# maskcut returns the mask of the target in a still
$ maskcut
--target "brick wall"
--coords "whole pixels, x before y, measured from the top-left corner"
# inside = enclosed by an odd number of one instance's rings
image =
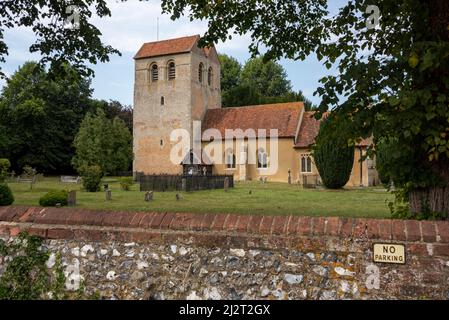
[[[103,298],[133,299],[171,299],[175,298],[214,299],[380,299],[449,299],[449,222],[357,219],[326,217],[266,216],[132,212],[93,211],[82,209],[20,207],[0,207],[0,236],[5,240],[12,240],[21,230],[46,238],[45,245],[53,254],[60,251],[67,273],[67,290],[76,290],[81,282],[89,293],[98,291]],[[405,244],[407,259],[406,265],[379,264],[373,262],[372,242]],[[0,271],[4,262],[0,259]]]

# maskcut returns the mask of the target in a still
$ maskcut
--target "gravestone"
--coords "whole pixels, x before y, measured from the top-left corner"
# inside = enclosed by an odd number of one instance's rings
[[[70,191],[69,190],[68,196],[67,203],[68,201],[68,206],[71,207],[75,207],[76,205],[76,191],[74,190]]]
[[[146,202],[153,200],[153,191],[147,191],[149,192],[145,192],[145,201],[148,201]]]
[[[181,183],[181,190],[184,191],[188,191],[186,190],[187,188],[187,180],[186,178],[182,178]]]
[[[229,177],[225,177],[224,180],[224,191],[227,192],[229,188]]]
[[[106,190],[105,193],[106,200],[109,201],[112,199],[112,194],[111,190]]]
[[[181,196],[177,193],[176,195],[176,199],[177,201],[181,200]]]

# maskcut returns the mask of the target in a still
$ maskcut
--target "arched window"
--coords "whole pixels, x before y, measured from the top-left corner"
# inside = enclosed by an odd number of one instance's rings
[[[305,154],[301,155],[301,172],[304,173],[311,173],[312,171],[312,159],[310,154]]]
[[[213,71],[211,66],[210,68],[209,66],[208,73],[208,85],[211,86],[212,82]]]
[[[175,63],[176,62],[172,61],[168,63],[168,80],[174,80],[176,76],[176,70]]]
[[[161,104],[162,106],[165,105],[165,99],[162,95],[161,100]]]
[[[151,80],[151,82],[154,82],[158,81],[158,68],[157,64],[152,64],[150,68]]]
[[[235,155],[231,149],[228,149],[226,153],[225,159],[226,167],[227,169],[231,169],[236,168],[236,159]]]
[[[203,63],[201,63],[199,64],[198,73],[198,77],[199,83],[202,83],[203,81],[203,67],[204,69]]]
[[[268,166],[268,159],[266,151],[262,148],[261,147],[258,151],[257,156],[258,164],[258,168],[267,168]]]

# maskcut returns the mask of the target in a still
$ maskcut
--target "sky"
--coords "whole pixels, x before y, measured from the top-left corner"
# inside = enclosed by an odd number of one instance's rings
[[[166,15],[162,15],[161,10],[160,0],[153,0],[146,2],[141,2],[137,0],[129,0],[125,3],[115,0],[109,0],[108,4],[112,13],[111,17],[102,18],[94,17],[90,20],[102,33],[102,39],[105,44],[111,45],[122,53],[122,56],[113,55],[108,63],[91,66],[96,76],[92,79],[93,97],[98,99],[111,100],[117,100],[126,105],[133,105],[134,65],[133,57],[143,43],[157,40],[157,21],[159,17],[159,39],[161,40],[197,34],[202,35],[207,29],[207,22],[193,21],[186,17],[173,21]],[[279,61],[285,69],[295,91],[302,90],[305,96],[317,105],[320,101],[318,96],[312,96],[319,84],[318,79],[336,71],[326,69],[313,55],[303,61],[296,61],[283,59]],[[2,67],[6,75],[10,75],[16,71],[20,65],[29,60],[39,60],[39,55],[29,53],[29,47],[35,40],[34,32],[25,28],[19,28],[6,31],[5,40],[9,48],[9,55]],[[248,49],[250,42],[249,36],[232,37],[233,39],[216,45],[218,52],[227,54],[234,57],[242,64],[251,57]],[[333,0],[331,4],[331,12],[344,0]],[[0,87],[4,86],[4,81],[0,81]]]

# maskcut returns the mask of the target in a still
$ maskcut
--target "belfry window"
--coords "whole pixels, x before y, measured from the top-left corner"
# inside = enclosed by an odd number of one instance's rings
[[[155,82],[158,81],[158,68],[157,64],[153,64],[150,69],[151,78],[151,82]]]
[[[212,84],[212,79],[213,73],[212,68],[211,66],[208,70],[208,85],[211,86]]]
[[[165,99],[162,95],[161,100],[161,104],[162,106],[165,105]]]
[[[170,63],[169,61],[168,68],[168,80],[174,80],[176,77],[176,71],[175,62],[171,61]]]
[[[198,77],[199,83],[202,83],[203,81],[203,67],[204,69],[203,63],[200,63],[199,66],[198,73]]]

